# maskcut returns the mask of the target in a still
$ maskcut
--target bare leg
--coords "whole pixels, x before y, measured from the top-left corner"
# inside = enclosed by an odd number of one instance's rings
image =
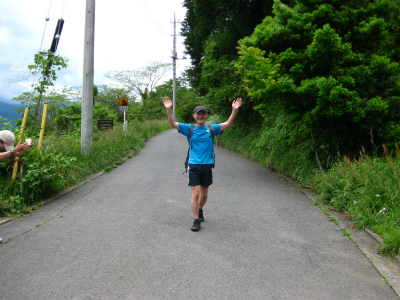
[[[207,200],[208,194],[208,187],[198,186],[192,186],[192,194],[191,203],[192,209],[194,216],[195,219],[199,218],[199,211],[200,207],[202,209],[205,204]]]
[[[200,189],[201,193],[200,198],[199,208],[202,209],[205,204],[207,200],[208,194],[208,187],[205,187],[201,186]]]
[[[191,203],[192,209],[194,216],[195,219],[198,219],[199,217],[199,202],[200,190],[200,186],[192,186],[192,194]]]

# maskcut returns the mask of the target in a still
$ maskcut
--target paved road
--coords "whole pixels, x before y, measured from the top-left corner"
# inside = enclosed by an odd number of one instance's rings
[[[185,137],[172,130],[160,134],[151,139],[141,153],[111,172],[105,174],[52,202],[30,215],[0,226],[0,236],[5,240],[12,238],[10,242],[0,245],[0,299],[364,299],[397,299],[396,295],[357,247],[304,195],[294,186],[275,173],[221,148],[217,149],[217,164],[214,175],[215,182],[210,189],[208,202],[204,209],[205,221],[200,232],[191,232],[192,218],[190,203],[191,192],[182,169],[187,147]]]

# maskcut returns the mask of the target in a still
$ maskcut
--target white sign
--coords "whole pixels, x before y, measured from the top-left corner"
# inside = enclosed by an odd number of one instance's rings
[[[121,111],[127,111],[128,109],[128,107],[126,106],[120,106],[119,109]]]

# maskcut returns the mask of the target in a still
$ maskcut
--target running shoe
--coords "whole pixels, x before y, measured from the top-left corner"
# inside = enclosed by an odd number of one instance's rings
[[[195,220],[191,229],[193,231],[199,231],[201,226],[200,224],[200,220],[196,219]]]

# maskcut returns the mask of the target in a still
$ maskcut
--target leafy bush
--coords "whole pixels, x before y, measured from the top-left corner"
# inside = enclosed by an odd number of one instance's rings
[[[41,200],[42,198],[50,195],[56,191],[61,190],[66,184],[66,180],[63,171],[71,165],[77,159],[73,158],[68,158],[61,155],[55,155],[52,153],[45,154],[41,149],[32,149],[20,158],[19,167],[16,180],[10,181],[5,180],[5,186],[2,192],[1,198],[10,200],[3,202],[3,206],[12,213],[18,212],[25,210],[28,205]]]
[[[67,168],[76,161],[76,157],[66,157],[59,154],[48,153],[46,154],[40,149],[32,149],[28,154],[21,157],[22,167],[27,169],[23,174],[21,181],[21,191],[24,190],[25,198],[30,203],[37,201],[49,195],[55,191],[61,190],[66,185],[65,174],[63,174],[63,170]]]

